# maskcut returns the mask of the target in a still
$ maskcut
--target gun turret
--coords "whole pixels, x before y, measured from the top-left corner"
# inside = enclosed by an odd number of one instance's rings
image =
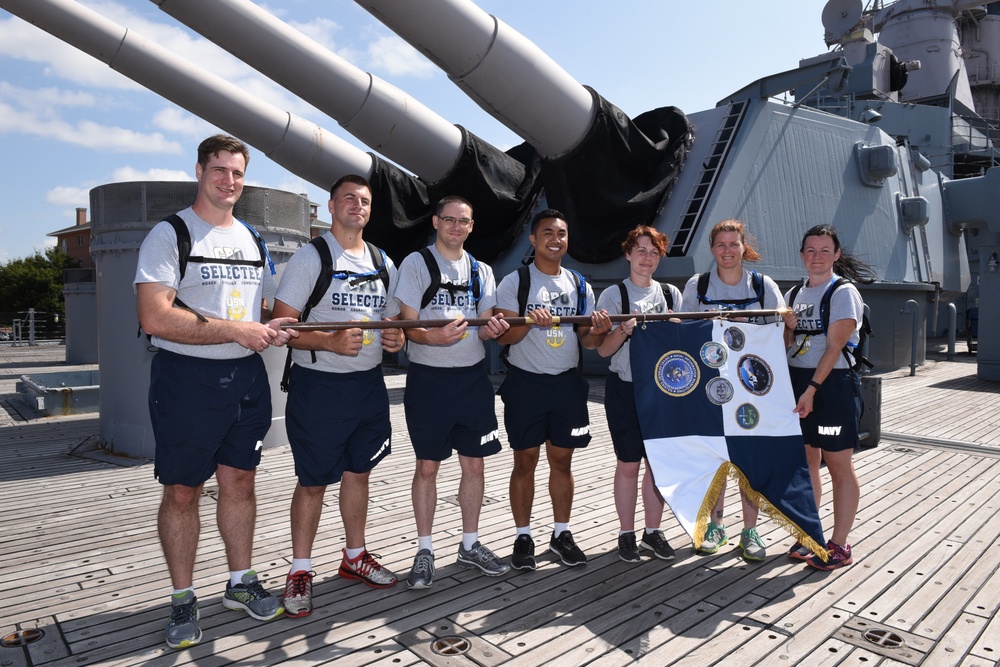
[[[626,232],[637,224],[652,224],[665,200],[692,136],[685,114],[671,107],[652,110],[633,120],[594,91],[582,85],[527,38],[467,0],[429,0],[417,3],[394,0],[355,0],[361,6],[438,65],[476,103],[528,142],[538,155],[547,204],[564,212],[571,227],[569,255],[580,262],[607,262],[622,254],[618,247]]]

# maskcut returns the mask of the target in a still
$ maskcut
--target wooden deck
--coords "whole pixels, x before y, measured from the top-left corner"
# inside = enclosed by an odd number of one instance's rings
[[[896,665],[998,665],[1000,645],[1000,384],[976,380],[974,363],[931,361],[910,378],[907,370],[883,376],[883,442],[855,457],[862,488],[861,509],[852,536],[856,565],[826,574],[784,558],[792,540],[766,519],[759,528],[771,556],[763,564],[747,565],[732,544],[713,556],[698,556],[669,512],[663,526],[679,557],[671,564],[646,559],[640,564],[622,563],[615,554],[617,525],[611,494],[614,458],[599,399],[590,405],[595,441],[574,460],[577,487],[572,530],[591,560],[585,567],[568,569],[543,555],[539,570],[487,579],[453,564],[460,533],[456,460],[442,466],[435,537],[438,573],[431,590],[375,589],[336,576],[343,541],[334,488],[330,490],[314,557],[316,610],[311,617],[262,623],[221,606],[226,566],[213,515],[213,490],[208,487],[203,508],[205,522],[196,573],[205,640],[195,648],[175,652],[163,644],[169,584],[156,536],[155,515],[161,491],[148,465],[110,463],[80,455],[98,439],[97,417],[25,420],[10,396],[19,373],[60,365],[61,349],[0,348],[0,590],[3,596],[0,633],[40,627],[45,637],[25,648],[0,648],[0,667],[28,665],[323,665],[560,665]],[[403,374],[388,376],[395,434],[392,455],[373,472],[367,546],[404,578],[416,548],[409,488],[413,463],[401,410]],[[259,512],[254,564],[272,591],[279,593],[290,561],[288,509],[295,476],[288,448],[266,450],[258,478]],[[487,491],[479,535],[500,554],[507,556],[514,538],[506,491],[512,457],[508,450],[487,461]],[[552,524],[541,465],[533,528],[540,546]],[[464,656],[433,653],[434,639],[462,637],[470,648]],[[738,526],[739,500],[731,488],[726,517]],[[828,529],[832,523],[829,487],[820,512]],[[867,630],[888,637],[880,645],[862,637]],[[604,383],[593,380],[595,399]]]

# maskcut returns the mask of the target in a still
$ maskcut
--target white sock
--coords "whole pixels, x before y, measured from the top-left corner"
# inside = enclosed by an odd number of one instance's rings
[[[523,535],[527,535],[528,537],[532,537],[532,533],[530,525],[516,528],[516,536]]]
[[[474,532],[468,533],[463,532],[462,537],[462,545],[465,550],[471,550],[475,544],[478,540],[478,532]]]
[[[301,571],[307,572],[312,571],[311,558],[301,558],[303,559],[293,558],[289,573],[290,574]]]
[[[418,551],[421,550],[426,549],[430,551],[432,556],[434,552],[432,542],[432,538],[429,534],[428,536],[418,536]]]
[[[243,570],[239,571],[230,571],[230,582],[232,586],[234,586],[242,583],[242,578],[245,574],[254,572],[253,570]]]
[[[183,598],[189,591],[194,597],[195,593],[193,586],[188,588],[180,589],[174,589],[172,595],[172,599],[177,600]]]
[[[553,532],[554,536],[558,538],[563,532],[568,530],[569,523],[563,523],[555,522],[554,525],[554,530]]]
[[[634,530],[620,530],[619,533],[620,537],[621,535],[630,534],[634,534]]]
[[[648,527],[648,525],[645,529],[645,534],[651,534],[659,530],[659,527]]]
[[[353,549],[349,548],[345,548],[345,552],[349,560],[356,560],[365,550],[365,546],[360,548]]]

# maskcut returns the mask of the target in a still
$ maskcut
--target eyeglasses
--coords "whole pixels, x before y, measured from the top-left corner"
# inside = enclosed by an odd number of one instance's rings
[[[439,217],[439,220],[449,226],[456,226],[463,228],[467,228],[471,226],[473,222],[473,220],[469,218],[457,218],[450,216],[445,216],[443,217]]]

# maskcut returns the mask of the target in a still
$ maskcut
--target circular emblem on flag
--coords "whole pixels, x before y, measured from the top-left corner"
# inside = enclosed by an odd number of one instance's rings
[[[753,429],[759,424],[760,418],[760,414],[757,408],[753,404],[745,403],[739,406],[736,411],[736,420],[740,427],[749,430]]]
[[[738,372],[741,384],[751,393],[758,396],[767,395],[773,383],[773,374],[769,365],[759,356],[752,354],[742,356],[738,364]]]
[[[685,352],[677,350],[664,354],[658,361],[655,368],[655,379],[658,386],[663,392],[672,396],[684,396],[691,392],[698,384],[700,377],[699,367],[693,358]]]
[[[727,352],[725,348],[721,343],[713,341],[709,341],[702,346],[700,352],[700,356],[703,362],[708,366],[712,368],[718,368],[724,365],[727,359]]]
[[[745,344],[745,336],[742,330],[737,327],[729,327],[724,332],[724,339],[729,348],[735,351],[739,351],[742,350]]]
[[[727,379],[719,377],[715,377],[708,381],[706,385],[706,391],[708,399],[713,403],[717,405],[721,405],[730,401],[734,395],[734,389],[731,383]]]

